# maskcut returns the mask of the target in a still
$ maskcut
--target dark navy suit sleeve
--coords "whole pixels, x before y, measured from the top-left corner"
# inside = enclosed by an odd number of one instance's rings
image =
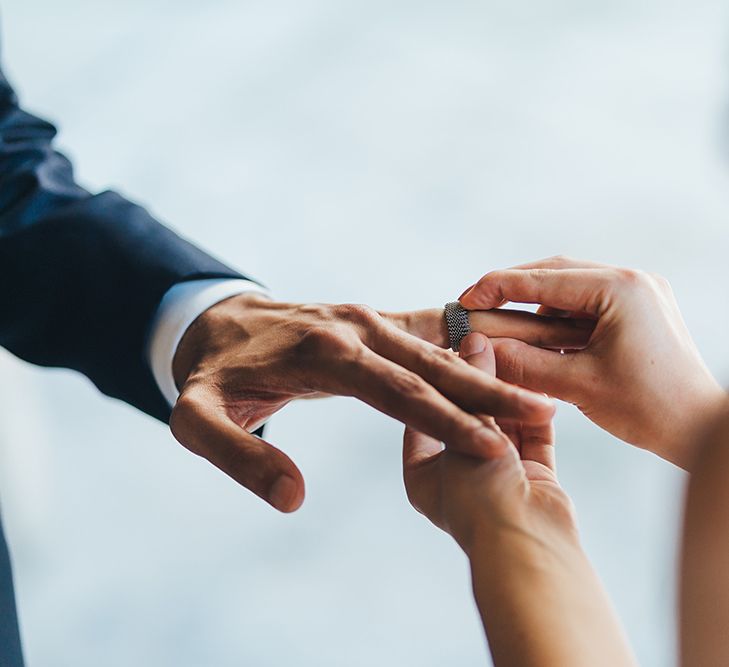
[[[103,393],[122,400],[159,419],[168,420],[170,410],[159,391],[145,359],[144,348],[150,322],[164,293],[177,282],[203,278],[233,278],[242,276],[196,248],[156,221],[145,209],[110,191],[92,194],[76,184],[70,162],[53,148],[54,126],[22,110],[9,83],[0,70],[0,344],[22,359],[36,364],[72,368],[88,376]]]

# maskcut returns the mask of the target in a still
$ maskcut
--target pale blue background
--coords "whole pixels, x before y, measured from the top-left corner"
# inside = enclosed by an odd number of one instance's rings
[[[698,344],[718,376],[728,378],[726,288],[729,284],[729,164],[727,160],[729,11],[722,2],[555,1],[305,0],[174,1],[9,0],[3,3],[4,62],[27,107],[53,119],[84,183],[93,188],[115,187],[146,204],[179,231],[267,283],[284,299],[366,302],[386,310],[440,305],[488,269],[561,252],[660,271],[670,278]],[[205,463],[178,447],[163,426],[97,394],[87,381],[69,372],[35,370],[3,354],[0,360],[0,485],[15,565],[29,667],[210,666],[487,665],[486,649],[470,597],[465,561],[455,546],[408,507],[400,482],[400,426],[349,400],[291,405],[271,423],[268,435],[299,462],[309,483],[306,505],[294,516],[279,516]],[[558,420],[561,477],[579,508],[584,539],[627,627],[643,666],[667,667],[674,658],[674,552],[683,478],[670,465],[613,441],[569,408],[561,407]]]

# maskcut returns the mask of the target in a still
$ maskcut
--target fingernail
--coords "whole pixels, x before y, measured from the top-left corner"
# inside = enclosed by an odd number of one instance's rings
[[[291,477],[284,474],[277,478],[270,489],[269,496],[269,501],[274,507],[280,511],[286,512],[290,509],[298,489],[296,481]]]
[[[462,357],[467,358],[480,353],[484,351],[486,347],[486,341],[484,336],[477,334],[470,334],[462,339],[459,348]]]
[[[458,298],[457,300],[459,301],[465,297],[473,288],[475,285],[476,284],[469,286]]]

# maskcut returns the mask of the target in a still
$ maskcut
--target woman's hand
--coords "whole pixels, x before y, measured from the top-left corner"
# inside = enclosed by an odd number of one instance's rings
[[[408,428],[404,433],[403,464],[405,486],[410,502],[435,525],[452,535],[466,553],[471,553],[481,543],[490,541],[496,531],[511,530],[516,532],[535,531],[535,541],[544,530],[560,532],[568,540],[576,540],[575,521],[571,501],[559,486],[555,473],[554,432],[552,424],[534,425],[511,422],[502,425],[513,441],[501,456],[487,460],[475,458],[443,446],[440,441]],[[494,351],[488,337],[475,332],[462,340],[460,355],[475,367],[493,376],[495,366]]]
[[[520,425],[510,422],[508,431],[514,442],[500,457],[487,461],[456,453],[430,437],[406,429],[403,456],[405,486],[411,503],[433,523],[453,536],[470,558],[474,593],[496,667],[622,667],[636,665],[609,601],[580,546],[572,503],[556,481],[552,425]],[[475,333],[463,339],[460,353],[473,365],[493,374],[494,352],[486,336]]]
[[[540,304],[540,313],[574,320],[584,327],[595,326],[589,341],[582,349],[544,349],[513,339],[494,339],[498,376],[508,381],[573,403],[594,422],[621,439],[651,451],[683,467],[690,465],[697,432],[723,402],[725,394],[703,362],[684,323],[668,282],[663,278],[638,271],[557,257],[487,274],[461,296],[460,302],[468,309],[494,309],[509,301]]]

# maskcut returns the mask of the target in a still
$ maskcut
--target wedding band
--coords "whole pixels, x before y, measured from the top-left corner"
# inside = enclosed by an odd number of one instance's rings
[[[444,308],[445,317],[451,349],[457,352],[464,337],[471,333],[471,329],[469,315],[469,311],[462,307],[458,301],[447,303]]]

